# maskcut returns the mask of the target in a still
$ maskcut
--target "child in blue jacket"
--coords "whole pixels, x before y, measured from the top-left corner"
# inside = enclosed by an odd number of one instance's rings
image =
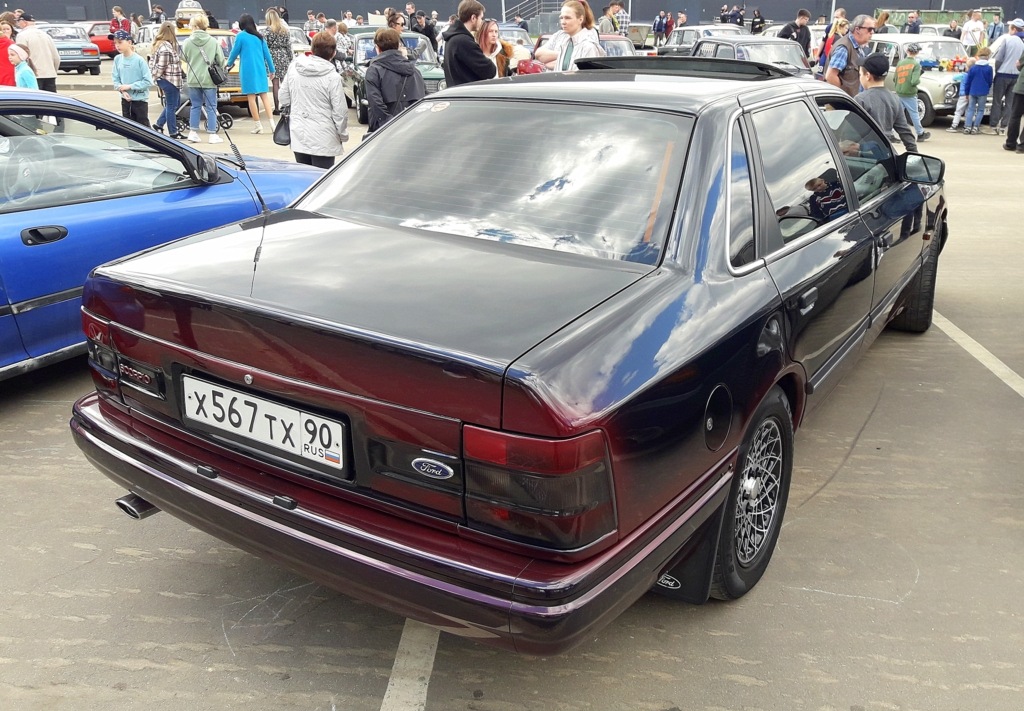
[[[986,47],[982,47],[976,54],[976,63],[968,72],[964,84],[964,91],[968,98],[968,107],[965,119],[964,135],[979,134],[979,126],[984,113],[987,97],[990,91],[994,80],[993,68],[989,65],[990,50]]]

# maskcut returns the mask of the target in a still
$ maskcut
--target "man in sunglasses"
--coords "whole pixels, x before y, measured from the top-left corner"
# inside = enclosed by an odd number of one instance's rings
[[[826,81],[840,88],[853,98],[861,91],[860,78],[860,67],[867,54],[867,46],[873,35],[875,27],[875,21],[871,15],[858,15],[853,20],[849,34],[833,42],[825,76]]]

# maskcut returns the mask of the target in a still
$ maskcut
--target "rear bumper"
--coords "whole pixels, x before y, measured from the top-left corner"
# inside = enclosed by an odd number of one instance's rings
[[[447,545],[420,546],[437,535],[412,536],[397,526],[390,537],[360,520],[330,520],[300,506],[289,510],[275,504],[271,497],[221,477],[205,478],[196,473],[201,463],[185,441],[182,449],[161,447],[133,427],[130,421],[108,415],[94,392],[76,403],[70,425],[76,443],[92,463],[112,480],[170,514],[207,533],[339,591],[391,611],[453,633],[521,653],[545,655],[560,653],[587,639],[646,593],[687,544],[694,542],[701,527],[725,500],[731,475],[720,472],[706,483],[696,500],[691,499],[685,515],[662,516],[660,520],[670,522],[661,530],[634,537],[580,564],[534,566],[530,558],[514,577],[490,566],[480,549],[454,535]]]

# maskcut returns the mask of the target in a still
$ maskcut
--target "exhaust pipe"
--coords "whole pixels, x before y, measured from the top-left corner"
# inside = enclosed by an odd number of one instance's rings
[[[116,505],[129,516],[134,519],[139,520],[146,518],[154,514],[159,513],[159,509],[141,497],[133,493],[130,493],[114,501]]]

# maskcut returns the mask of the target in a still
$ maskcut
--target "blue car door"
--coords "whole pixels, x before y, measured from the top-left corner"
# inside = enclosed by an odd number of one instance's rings
[[[260,212],[246,181],[223,168],[213,184],[199,184],[188,171],[188,149],[172,141],[134,132],[128,122],[112,122],[109,116],[54,106],[54,116],[40,115],[37,101],[32,115],[22,107],[0,107],[0,167],[5,201],[0,201],[0,265],[9,313],[17,326],[24,353],[33,360],[82,343],[79,308],[83,284],[92,267],[113,259]],[[1,368],[22,356],[6,337]],[[0,313],[0,329],[9,320]]]
[[[2,277],[2,254],[0,254],[0,370],[4,367],[27,359],[27,354],[22,343],[10,302],[7,296]]]

